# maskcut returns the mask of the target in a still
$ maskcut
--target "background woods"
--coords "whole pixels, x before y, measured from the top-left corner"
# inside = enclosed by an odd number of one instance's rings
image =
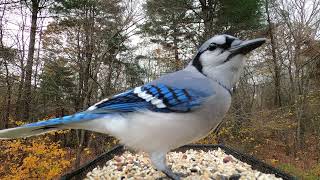
[[[227,33],[241,38],[268,37],[268,43],[250,55],[245,71],[240,81],[233,89],[233,105],[219,130],[198,143],[224,143],[251,154],[271,164],[303,178],[315,179],[320,177],[320,20],[320,0],[157,0],[137,1],[115,0],[4,0],[0,3],[0,128],[6,128],[49,118],[62,116],[82,110],[102,99],[114,94],[150,81],[163,74],[183,68],[193,56],[196,49],[203,41],[216,34]],[[0,161],[0,177],[10,179],[15,177],[34,178],[50,178],[58,176],[105,151],[117,142],[113,137],[92,132],[71,130],[52,133],[23,140],[0,141]]]

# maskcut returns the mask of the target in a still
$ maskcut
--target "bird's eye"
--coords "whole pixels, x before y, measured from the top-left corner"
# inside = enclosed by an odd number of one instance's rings
[[[208,48],[209,51],[212,51],[216,49],[217,47],[217,45],[215,44],[210,44]]]

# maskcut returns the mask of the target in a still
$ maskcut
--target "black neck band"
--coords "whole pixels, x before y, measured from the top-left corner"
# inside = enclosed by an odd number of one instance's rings
[[[232,92],[231,89],[228,88],[223,84],[219,81],[215,79],[213,80],[226,90],[228,91],[231,96],[232,96]]]
[[[200,58],[201,54],[205,51],[201,51],[200,53],[199,51],[192,61],[192,64],[199,72],[203,74],[202,67],[203,69],[203,67],[200,61]]]
[[[203,73],[202,69],[203,67],[201,63],[199,57],[200,59],[200,55],[207,50],[207,49],[205,50],[197,53],[197,54],[193,60],[192,65],[201,73],[205,76],[207,76]],[[231,89],[227,88],[227,87],[217,80],[214,79],[215,82],[217,83],[222,87],[228,91],[231,96],[232,94],[232,93]]]

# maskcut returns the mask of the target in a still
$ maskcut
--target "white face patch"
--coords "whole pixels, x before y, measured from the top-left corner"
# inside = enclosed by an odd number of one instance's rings
[[[241,44],[243,42],[241,40],[237,39],[236,39],[232,42],[231,46],[236,46]]]
[[[222,51],[222,50],[217,48],[216,50],[212,51],[207,51],[200,55],[200,61],[203,67],[208,66],[218,66],[224,63],[225,59],[226,60],[230,53],[227,51]]]
[[[223,44],[226,42],[226,37],[223,35],[219,35],[221,36],[215,36],[212,38],[212,42],[214,42],[214,43],[222,45]]]

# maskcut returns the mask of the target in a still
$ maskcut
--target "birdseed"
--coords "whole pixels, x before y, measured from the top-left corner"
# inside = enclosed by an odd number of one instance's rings
[[[206,152],[201,150],[188,150],[184,153],[180,152],[169,152],[167,155],[167,160],[169,167],[175,172],[183,175],[181,179],[188,180],[205,180],[209,179],[220,180],[249,180],[253,179],[262,180],[283,179],[282,178],[278,178],[273,174],[266,174],[252,169],[250,165],[239,160],[230,155],[227,155],[224,151],[219,148],[219,149]],[[97,167],[87,174],[86,180],[97,180],[104,179],[113,180],[128,179],[132,180],[147,179],[158,179],[167,180],[168,178],[161,172],[154,169],[151,164],[149,157],[146,153],[140,153],[134,154],[126,150],[121,156],[116,156],[111,160],[107,162],[105,166],[101,167]]]

